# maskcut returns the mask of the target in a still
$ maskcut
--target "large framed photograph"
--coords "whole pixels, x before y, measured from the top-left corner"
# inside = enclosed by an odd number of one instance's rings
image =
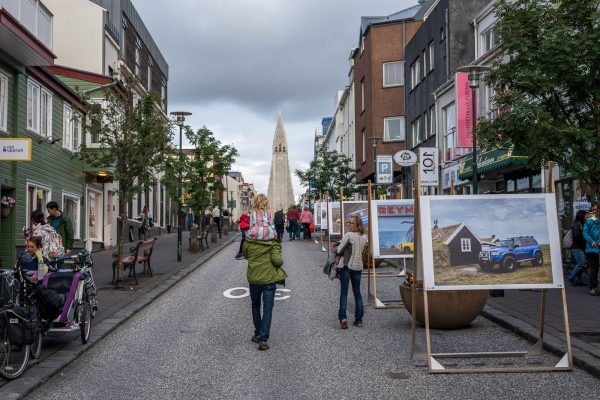
[[[328,227],[328,214],[327,203],[325,202],[321,202],[320,205],[319,219],[320,223],[320,228],[325,231]]]
[[[328,226],[330,235],[341,235],[342,230],[342,219],[340,207],[340,202],[329,202],[328,207],[328,214],[327,218],[328,222]]]
[[[424,286],[428,290],[532,289],[564,287],[555,197],[551,194],[486,195],[468,196],[424,196],[420,198],[420,234],[423,253]]]
[[[402,200],[377,200],[371,201],[371,214],[373,217],[372,227],[373,253],[374,258],[404,258],[413,257],[414,247],[414,200],[410,199]]]
[[[368,235],[369,222],[368,213],[368,201],[344,201],[343,204],[342,223],[343,221],[342,230],[342,234],[346,233],[347,228],[346,224],[350,217],[355,216],[359,217],[361,219],[366,235]]]
[[[314,203],[313,204],[313,208],[314,224],[315,226],[320,227],[321,223],[321,214],[320,212],[321,204],[320,202],[316,202]]]

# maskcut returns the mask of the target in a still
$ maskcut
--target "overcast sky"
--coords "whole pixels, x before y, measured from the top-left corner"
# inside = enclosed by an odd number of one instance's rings
[[[322,118],[333,114],[336,93],[348,84],[349,58],[350,50],[358,45],[361,16],[385,16],[417,4],[417,0],[178,0],[165,7],[153,0],[132,0],[135,6],[169,65],[169,111],[188,111],[194,113],[186,120],[195,130],[206,125],[223,144],[233,144],[241,155],[233,168],[242,172],[245,180],[254,183],[257,191],[266,193],[270,170],[271,148],[278,112],[282,113],[289,149],[290,166],[296,199],[302,189],[293,171],[307,168],[313,154],[314,133]]]

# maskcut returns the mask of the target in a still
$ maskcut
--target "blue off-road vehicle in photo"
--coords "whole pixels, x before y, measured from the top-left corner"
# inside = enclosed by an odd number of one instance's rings
[[[518,237],[513,237],[498,241],[494,246],[483,246],[478,258],[480,267],[483,271],[490,272],[495,265],[499,265],[501,271],[506,272],[513,272],[521,262],[531,261],[534,266],[540,266],[544,264],[543,252],[541,246],[533,236],[520,236]]]

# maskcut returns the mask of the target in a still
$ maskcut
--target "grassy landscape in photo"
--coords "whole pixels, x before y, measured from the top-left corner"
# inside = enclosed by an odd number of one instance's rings
[[[482,271],[478,264],[465,265],[457,267],[449,266],[442,267],[434,265],[434,280],[436,286],[457,285],[500,285],[519,284],[523,285],[528,284],[553,284],[553,278],[550,251],[550,247],[547,243],[541,245],[544,256],[544,263],[540,266],[532,266],[531,261],[527,261],[520,264],[515,271],[506,273],[502,271],[499,266],[495,266],[491,272],[486,272]]]

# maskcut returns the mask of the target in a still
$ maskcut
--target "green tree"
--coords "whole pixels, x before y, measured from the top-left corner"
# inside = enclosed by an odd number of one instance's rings
[[[476,130],[481,146],[486,149],[514,146],[527,152],[531,166],[537,168],[551,161],[557,162],[583,184],[588,184],[600,199],[600,45],[600,0],[500,0],[494,8],[498,18],[496,29],[500,39],[501,53],[486,76],[486,83],[496,87],[495,101],[500,112],[494,121],[481,121]]]
[[[216,190],[220,193],[224,188],[221,178],[228,173],[239,154],[236,148],[231,145],[224,145],[216,138],[211,130],[205,127],[195,131],[186,126],[184,131],[189,143],[193,146],[190,157],[181,158],[177,157],[168,157],[163,182],[173,195],[175,202],[178,198],[179,188],[178,176],[181,171],[183,189],[186,193],[187,204],[196,211],[196,215],[204,216],[204,210],[211,200],[211,196]],[[213,203],[220,205],[220,198],[214,198]]]
[[[118,260],[122,260],[124,243],[126,238],[127,204],[135,195],[139,195],[154,183],[157,175],[162,171],[172,138],[171,125],[166,116],[157,108],[157,98],[152,94],[145,94],[140,97],[133,89],[132,82],[118,92],[108,90],[102,104],[92,104],[88,112],[90,134],[95,136],[100,148],[81,146],[80,155],[90,166],[102,168],[113,167],[114,177],[118,184],[119,217],[121,221],[117,255]],[[115,285],[122,281],[123,268],[120,262],[115,277]]]
[[[329,198],[333,201],[339,200],[339,188],[344,187],[344,194],[350,194],[356,191],[355,180],[355,172],[350,166],[352,159],[344,154],[336,151],[328,150],[325,146],[321,146],[318,150],[316,157],[309,165],[308,169],[304,171],[300,170],[295,170],[295,175],[299,178],[302,185],[307,186],[312,186],[316,192],[322,194],[329,193]]]

